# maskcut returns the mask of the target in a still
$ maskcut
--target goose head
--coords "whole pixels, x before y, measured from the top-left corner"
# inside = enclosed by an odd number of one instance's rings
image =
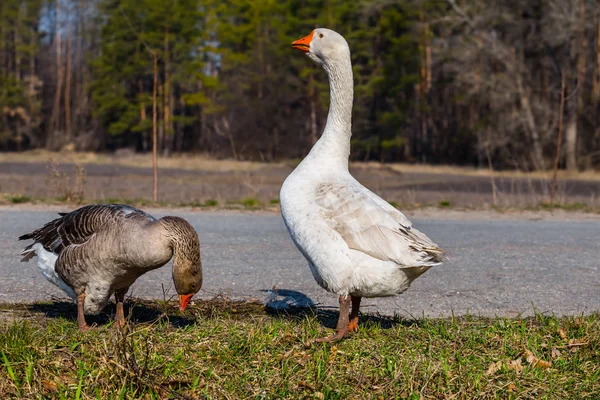
[[[191,225],[185,220],[178,217],[169,216],[161,219],[162,223],[167,229],[167,234],[170,239],[170,246],[173,252],[173,261],[172,276],[175,288],[179,298],[180,310],[184,311],[191,299],[201,288],[203,279],[200,252],[200,243],[197,233]]]
[[[293,42],[292,47],[304,52],[312,59],[321,65],[327,67],[333,62],[340,60],[349,59],[350,53],[348,44],[342,35],[332,30],[324,28],[316,28],[309,35]]]
[[[180,310],[184,311],[194,295],[199,291],[202,285],[202,273],[200,260],[198,251],[197,257],[186,257],[183,259],[175,257],[173,261],[173,279],[175,288],[179,298]]]

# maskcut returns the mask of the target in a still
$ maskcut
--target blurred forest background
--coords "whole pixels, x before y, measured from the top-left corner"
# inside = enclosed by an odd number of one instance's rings
[[[356,91],[353,121],[353,159],[462,165],[529,170],[550,169],[554,164],[560,140],[559,165],[570,170],[600,167],[600,9],[598,0],[382,0],[364,1],[322,0],[0,0],[0,151],[16,151],[40,148],[52,150],[111,151],[125,147],[144,153],[152,149],[152,132],[156,129],[159,153],[200,152],[226,158],[267,161],[303,157],[318,138],[325,122],[329,96],[326,75],[317,65],[289,46],[293,40],[305,36],[316,26],[332,28],[345,36],[351,46]]]

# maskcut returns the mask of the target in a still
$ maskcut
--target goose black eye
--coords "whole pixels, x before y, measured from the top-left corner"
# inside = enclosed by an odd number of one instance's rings
[[[324,36],[321,32],[319,35],[320,38],[323,38]]]

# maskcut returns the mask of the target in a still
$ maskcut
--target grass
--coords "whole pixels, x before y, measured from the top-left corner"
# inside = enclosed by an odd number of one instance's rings
[[[243,198],[240,202],[240,204],[247,208],[256,208],[261,206],[261,204],[259,200],[255,198],[249,197],[245,198]]]
[[[539,204],[541,209],[550,210],[561,209],[569,211],[582,211],[587,209],[589,207],[584,203],[579,202],[571,203],[563,203],[565,204],[557,203],[543,202]]]
[[[55,152],[39,149],[22,152],[10,152],[0,153],[0,162],[46,162],[50,159],[60,159],[61,163],[86,164],[112,164],[139,167],[152,167],[150,154],[140,154],[134,153],[121,156],[103,153],[65,151]],[[198,170],[218,172],[240,172],[255,171],[267,166],[278,165],[286,165],[294,169],[301,160],[297,159],[274,163],[243,161],[238,161],[230,159],[217,159],[207,154],[185,154],[166,157],[159,156],[158,161],[160,168],[173,168],[189,170]],[[383,168],[400,173],[414,173],[475,176],[490,176],[490,171],[486,168],[465,167],[446,165],[431,165],[398,163],[382,164],[374,162],[353,162],[352,165],[356,167],[373,168]],[[553,171],[541,171],[529,172],[508,170],[506,171],[494,171],[495,177],[532,178],[545,178],[550,179]],[[583,171],[569,171],[559,170],[558,177],[562,179],[575,179],[595,181],[600,180],[600,174],[595,170]]]
[[[124,204],[142,208],[157,207],[178,208],[200,208],[223,209],[227,210],[234,209],[253,211],[268,210],[276,210],[279,205],[279,199],[272,199],[267,202],[261,202],[258,198],[248,197],[237,200],[229,200],[221,204],[216,199],[209,199],[203,202],[199,201],[182,201],[174,203],[164,201],[154,202],[148,199],[140,198],[129,199],[131,198],[112,197],[100,199],[83,199],[75,201],[63,196],[43,198],[37,198],[24,195],[4,194],[0,193],[0,204],[30,204],[53,205],[68,205],[74,208],[90,204]],[[580,202],[568,203],[557,203],[541,202],[534,205],[526,206],[489,206],[490,210],[501,213],[520,211],[533,211],[550,212],[560,210],[568,212],[578,212],[600,214],[600,209]],[[424,209],[435,207],[445,209],[454,209],[465,212],[486,209],[486,207],[473,207],[457,206],[449,200],[441,200],[437,204],[423,203],[399,203],[395,201],[389,201],[390,205],[402,211]]]
[[[205,207],[214,207],[218,206],[218,201],[213,199],[208,199],[210,200],[206,200],[204,204]]]
[[[19,204],[31,202],[31,197],[26,195],[18,194],[12,195],[14,194],[7,194],[6,196],[5,194],[5,199],[9,202],[13,204]]]
[[[442,208],[447,208],[452,206],[452,203],[450,201],[446,200],[442,200],[437,204]]]
[[[60,163],[87,164],[108,164],[152,168],[151,154],[140,154],[136,153],[120,156],[104,153],[63,151],[55,152],[40,149],[22,152],[8,152],[0,153],[0,162],[46,162],[50,159],[60,159]],[[160,168],[174,168],[188,170],[198,170],[218,172],[245,172],[257,170],[268,164],[259,162],[241,161],[226,159],[219,159],[203,154],[186,154],[166,157],[158,156],[158,163]]]
[[[331,334],[337,312],[305,310],[288,313],[268,313],[261,304],[228,302],[221,299],[197,303],[181,316],[170,303],[139,302],[128,313],[132,317],[125,332],[105,324],[110,319],[108,315],[97,317],[100,327],[86,334],[77,331],[74,305],[65,303],[4,306],[2,316],[13,315],[13,321],[0,325],[0,390],[4,398],[172,398],[176,399],[207,398],[306,398],[329,399],[397,398],[402,399],[447,398],[543,398],[547,399],[592,398],[600,392],[600,315],[560,318],[540,315],[523,319],[465,317],[461,318],[408,320],[362,315],[360,331],[336,345],[305,345],[306,340]]]
[[[444,165],[412,164],[396,163],[391,164],[383,164],[384,167],[388,167],[392,170],[401,173],[415,173],[432,174],[449,175],[478,176],[489,177],[492,173],[486,168],[464,167],[460,166]],[[553,170],[543,171],[534,171],[528,172],[524,171],[510,170],[502,171],[494,170],[493,175],[497,177],[543,179],[552,179]],[[600,180],[600,174],[596,171],[592,169],[586,171],[573,171],[559,170],[557,175],[559,179],[572,179],[594,181]],[[367,165],[373,164],[377,165],[377,163],[363,163]]]

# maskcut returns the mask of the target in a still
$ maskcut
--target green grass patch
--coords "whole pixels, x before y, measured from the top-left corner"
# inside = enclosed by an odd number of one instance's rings
[[[451,202],[447,200],[442,200],[437,204],[442,208],[447,208],[452,206]]]
[[[584,203],[579,202],[571,203],[560,203],[542,202],[540,204],[540,208],[546,210],[553,210],[560,209],[568,211],[584,211],[588,209],[588,205]]]
[[[205,201],[204,206],[209,207],[215,207],[219,204],[217,200],[213,199],[209,199]]]
[[[281,202],[280,201],[278,198],[274,198],[270,200],[270,204],[273,205],[277,205]]]
[[[210,207],[214,207],[218,206],[218,201],[213,199],[209,199],[204,202],[196,201],[186,202],[182,202],[178,204],[178,206],[183,207],[190,207],[199,208]]]
[[[125,332],[109,325],[113,315],[101,315],[87,321],[99,323],[99,327],[85,334],[78,331],[75,320],[75,306],[65,303],[3,306],[2,316],[13,320],[0,324],[0,392],[6,398],[288,398],[353,399],[375,398],[394,399],[455,398],[544,398],[548,399],[593,398],[600,392],[600,315],[560,318],[539,315],[533,318],[464,318],[407,320],[374,316],[361,316],[359,330],[349,338],[335,345],[315,344],[307,347],[306,340],[331,334],[338,313],[327,310],[280,313],[267,312],[261,304],[220,301],[200,301],[180,315],[172,303],[139,302],[126,310],[130,318]]]
[[[15,204],[27,203],[31,201],[31,197],[30,196],[19,194],[15,194],[17,195],[5,195],[5,199],[9,201],[10,203]]]
[[[247,208],[256,208],[260,206],[261,204],[259,200],[255,198],[249,197],[241,199],[239,203],[240,204]]]

